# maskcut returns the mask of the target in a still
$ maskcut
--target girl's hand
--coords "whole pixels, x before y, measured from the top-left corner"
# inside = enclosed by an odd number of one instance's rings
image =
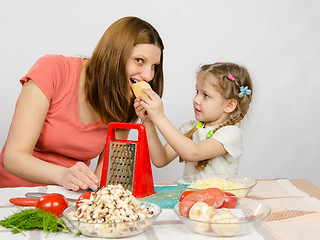
[[[140,99],[140,104],[146,111],[149,118],[153,121],[157,118],[162,117],[164,116],[163,103],[161,99],[157,93],[150,89],[143,89],[143,93],[144,91],[149,97],[150,98],[143,96],[139,97]]]
[[[135,111],[137,115],[141,120],[142,122],[146,122],[151,120],[150,119],[145,108],[143,108],[141,104],[140,105],[141,100],[140,98],[136,98],[134,102],[134,105]]]
[[[61,184],[64,188],[76,191],[80,189],[86,190],[86,189],[90,188],[93,190],[97,190],[98,186],[96,185],[99,183],[99,179],[97,177],[91,170],[87,165],[82,162],[77,162],[75,165],[70,168],[67,168],[63,175],[62,176],[61,180],[62,178]]]

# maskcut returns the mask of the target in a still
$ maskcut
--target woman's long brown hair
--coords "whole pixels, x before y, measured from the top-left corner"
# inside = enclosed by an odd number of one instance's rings
[[[160,64],[156,65],[154,79],[149,83],[154,91],[161,97],[163,92],[163,51],[164,47],[161,39],[155,28],[147,22],[136,17],[125,17],[115,22],[107,29],[98,43],[91,57],[88,62],[86,73],[85,91],[88,102],[93,109],[99,114],[102,122],[106,125],[112,121],[123,122],[134,122],[138,119],[133,107],[133,100],[130,96],[129,85],[126,73],[126,65],[135,45],[144,43],[157,45],[161,50],[161,55]]]

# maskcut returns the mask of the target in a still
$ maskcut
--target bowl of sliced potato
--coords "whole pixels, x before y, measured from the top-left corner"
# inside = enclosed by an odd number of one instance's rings
[[[238,198],[238,203],[236,207],[232,208],[216,208],[203,201],[195,202],[187,212],[184,211],[186,202],[184,200],[175,205],[174,211],[186,227],[194,232],[201,234],[219,237],[229,237],[245,235],[250,233],[256,229],[257,230],[261,227],[261,223],[271,214],[271,208],[267,205],[257,200],[246,198]]]
[[[209,188],[218,188],[226,192],[232,193],[238,197],[245,197],[257,183],[255,179],[248,177],[237,175],[210,174],[197,174],[193,175],[190,175],[179,178],[176,182],[179,187],[184,191],[199,190]]]

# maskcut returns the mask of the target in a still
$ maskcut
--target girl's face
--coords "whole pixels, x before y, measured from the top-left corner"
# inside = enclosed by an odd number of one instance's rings
[[[205,79],[201,79],[201,82],[197,78],[196,89],[196,94],[193,101],[194,111],[196,120],[204,122],[208,126],[214,126],[222,123],[226,121],[229,117],[228,108],[229,100],[225,99],[216,89],[212,84],[211,81],[212,76],[200,76]]]
[[[136,82],[144,81],[149,82],[154,78],[155,70],[155,66],[160,63],[161,53],[161,49],[157,46],[153,44],[138,44],[134,46],[132,53],[127,62],[126,68],[129,85],[130,86]],[[131,97],[134,98],[134,95],[131,89],[130,93]]]

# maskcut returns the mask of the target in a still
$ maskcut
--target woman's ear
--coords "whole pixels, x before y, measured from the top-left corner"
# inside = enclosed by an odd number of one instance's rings
[[[226,113],[232,113],[236,108],[238,103],[236,99],[229,99],[227,103],[224,110]]]

